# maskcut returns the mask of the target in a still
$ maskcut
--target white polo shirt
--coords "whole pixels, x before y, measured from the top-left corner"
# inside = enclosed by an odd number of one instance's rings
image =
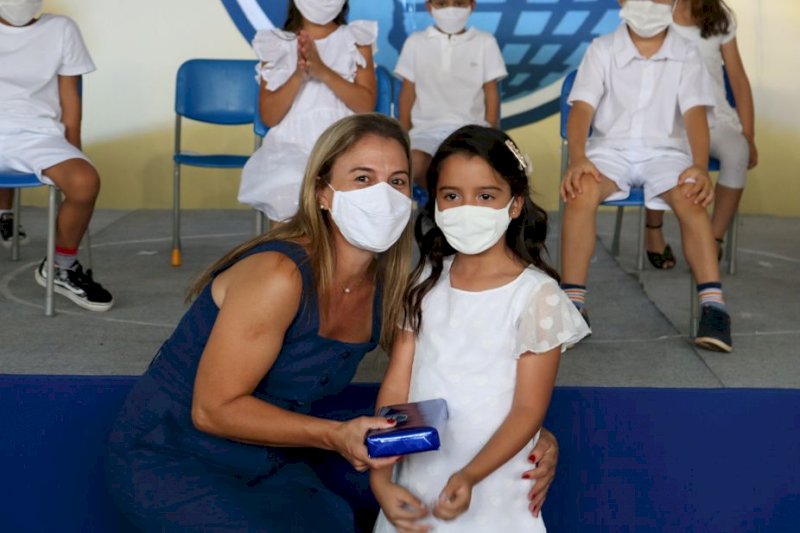
[[[415,84],[416,99],[411,111],[411,118],[414,128],[454,123],[473,123],[486,125],[483,86],[487,82],[500,79],[508,75],[498,44],[493,35],[473,28],[467,29],[463,34],[447,35],[431,26],[426,29],[412,34],[406,40],[394,71],[396,75]]]
[[[668,31],[660,50],[647,60],[639,53],[628,32],[627,27],[623,22],[615,32],[595,39],[585,53],[568,100],[570,104],[578,100],[588,103],[595,109],[589,146],[600,146],[618,148],[643,147],[689,149],[683,116],[688,110],[696,106],[707,106],[710,116],[715,104],[712,81],[695,46],[672,30]]]
[[[18,27],[0,25],[0,130],[18,130],[63,133],[58,85],[58,75],[71,76],[86,74],[95,69],[77,26],[69,17],[44,14],[30,26]]]

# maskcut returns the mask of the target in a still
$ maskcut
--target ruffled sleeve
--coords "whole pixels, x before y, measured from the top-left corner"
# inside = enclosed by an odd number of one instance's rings
[[[554,280],[549,279],[538,284],[531,293],[522,311],[518,327],[514,352],[516,359],[528,352],[539,354],[546,352],[558,346],[564,351],[567,345],[576,343],[591,332],[583,318]]]
[[[296,53],[292,53],[296,48],[296,35],[282,30],[274,29],[270,30],[261,30],[257,32],[252,42],[253,49],[260,62],[256,67],[256,79],[259,83],[263,79],[269,89],[274,91],[284,84],[289,79],[296,68]]]
[[[378,25],[376,21],[366,20],[356,20],[351,22],[347,26],[347,31],[351,37],[351,43],[350,50],[355,61],[355,65],[362,68],[366,66],[366,60],[356,46],[372,46],[373,58],[377,51],[376,43],[378,32]]]

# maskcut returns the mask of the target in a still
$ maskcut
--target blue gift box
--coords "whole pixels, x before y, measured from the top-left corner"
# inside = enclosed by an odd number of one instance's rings
[[[440,445],[439,432],[443,427],[448,417],[447,405],[445,399],[434,399],[423,401],[382,407],[377,415],[388,418],[394,418],[397,422],[396,426],[392,428],[368,431],[366,438],[366,444],[370,457],[375,458],[409,454],[439,449]]]

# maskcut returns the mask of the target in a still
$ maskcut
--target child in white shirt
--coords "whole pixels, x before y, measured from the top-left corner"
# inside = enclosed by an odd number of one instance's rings
[[[620,15],[625,22],[614,33],[596,39],[587,50],[579,69],[569,100],[572,105],[567,128],[570,163],[561,183],[561,193],[565,206],[562,228],[562,287],[589,322],[584,304],[589,265],[595,243],[597,206],[603,201],[627,197],[632,186],[643,185],[647,207],[658,209],[672,208],[680,222],[685,254],[695,276],[702,310],[696,345],[708,349],[731,352],[730,318],[725,307],[711,226],[706,208],[713,199],[713,191],[707,169],[709,153],[709,132],[707,115],[714,105],[711,79],[695,47],[669,28],[672,21],[672,0],[623,0]]]
[[[412,151],[412,172],[416,183],[424,189],[425,174],[433,154],[444,139],[461,126],[475,124],[498,127],[500,100],[497,82],[508,74],[498,45],[493,35],[473,28],[465,28],[468,19],[475,6],[475,0],[427,0],[426,5],[436,24],[409,36],[404,45],[394,72],[403,82],[399,100],[398,119],[409,132]]]
[[[0,0],[0,123],[0,172],[35,173],[43,183],[55,184],[64,196],[56,222],[55,292],[65,296],[78,305],[92,311],[105,311],[113,307],[113,299],[110,293],[92,279],[91,271],[84,271],[77,259],[78,247],[91,219],[100,186],[98,173],[81,149],[81,112],[80,75],[92,72],[95,68],[75,23],[67,17],[46,14],[33,18],[42,9],[42,2],[34,0]],[[12,190],[0,190],[0,211],[11,208]],[[42,286],[46,285],[45,260],[35,270],[35,279]]]

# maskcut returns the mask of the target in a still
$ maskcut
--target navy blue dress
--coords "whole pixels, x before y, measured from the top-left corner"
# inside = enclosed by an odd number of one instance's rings
[[[165,342],[125,402],[110,435],[106,466],[110,494],[129,521],[144,531],[243,531],[276,532],[355,531],[359,520],[368,524],[371,517],[356,516],[364,509],[353,509],[347,500],[370,498],[367,476],[347,467],[348,479],[327,479],[319,472],[330,472],[330,462],[345,462],[337,453],[295,448],[275,448],[241,443],[198,431],[191,421],[192,394],[197,367],[218,313],[208,284],[190,307],[169,339]],[[304,249],[295,243],[275,241],[259,245],[244,255],[277,250],[294,261],[302,274],[303,294],[298,312],[286,333],[284,343],[274,365],[253,392],[255,396],[289,411],[312,414],[312,402],[337,394],[350,382],[362,357],[376,347],[380,330],[380,290],[376,289],[373,304],[372,338],[368,343],[352,344],[319,336],[320,319],[312,270]]]

